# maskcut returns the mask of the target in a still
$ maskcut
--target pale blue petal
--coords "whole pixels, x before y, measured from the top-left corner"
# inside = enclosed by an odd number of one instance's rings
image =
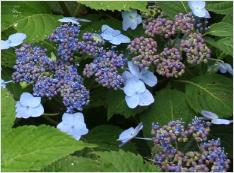
[[[131,96],[136,94],[137,93],[141,93],[145,91],[146,89],[146,88],[143,82],[135,78],[133,78],[131,79],[127,81],[126,80],[126,85],[124,87],[124,92],[127,96]]]
[[[211,18],[211,17],[208,11],[205,9],[206,13],[205,11],[205,15],[204,18]]]
[[[58,20],[59,22],[66,23],[72,23],[78,25],[79,25],[78,19],[77,19],[73,17],[65,17],[63,18]]]
[[[41,101],[41,97],[35,97],[31,94],[27,92],[23,92],[25,93],[22,93],[20,97],[20,101],[21,105],[31,107],[36,107],[40,105]]]
[[[10,43],[7,39],[6,41],[1,40],[1,50],[10,48]]]
[[[218,115],[212,112],[207,111],[203,110],[202,109],[201,113],[205,118],[210,119],[215,119],[219,118]]]
[[[227,63],[224,63],[225,68],[229,74],[233,75],[233,70],[231,65]]]
[[[144,83],[151,87],[155,86],[157,83],[157,78],[154,74],[154,73],[149,71],[145,69],[142,69],[141,74],[141,78],[140,79],[144,81]]]
[[[64,113],[62,117],[62,121],[64,124],[71,125],[71,127],[74,123],[74,118],[73,114],[68,113]]]
[[[124,142],[129,139],[131,139],[132,135],[130,134],[133,134],[135,129],[132,127],[130,127],[130,128],[123,131],[119,136],[118,140]]]
[[[123,19],[122,28],[124,31],[128,31],[126,30],[131,27],[130,26],[129,20],[125,19]]]
[[[102,33],[106,31],[114,30],[112,28],[107,25],[102,25],[101,29]]]
[[[115,39],[119,39],[121,42],[122,43],[130,43],[131,42],[130,38],[122,34],[119,35],[115,37]]]
[[[138,124],[134,130],[134,132],[133,136],[136,137],[139,132],[143,129],[143,123],[142,122]]]
[[[199,10],[205,8],[205,2],[203,1],[197,0],[193,0],[195,1],[189,1],[188,4],[190,8],[190,9],[195,10]]]
[[[102,33],[109,34],[113,36],[117,36],[118,35],[122,33],[118,30],[115,30],[107,25],[102,25]]]
[[[85,22],[90,22],[92,21],[87,19],[81,18],[77,18],[78,21]]]
[[[1,79],[1,88],[6,88],[6,84],[5,81]]]
[[[234,121],[223,119],[214,119],[210,122],[213,124],[220,125],[228,125],[232,123]]]
[[[146,89],[145,92],[139,94],[139,105],[142,106],[147,106],[153,103],[154,102],[154,98],[152,94],[151,94],[149,90]]]
[[[30,108],[29,112],[31,113],[31,117],[38,117],[44,114],[44,109],[42,105],[40,104],[38,107],[34,108]]]
[[[114,37],[110,40],[108,41],[114,45],[120,45],[122,43],[120,39],[118,37]]]
[[[125,96],[125,100],[126,102],[128,107],[132,109],[137,107],[139,103],[139,98],[138,94],[134,94],[136,95],[129,96]]]
[[[195,9],[192,11],[195,16],[200,17],[205,17],[206,15],[206,9],[201,9],[197,10]]]
[[[128,61],[128,67],[130,71],[135,77],[140,78],[141,74],[140,73],[140,68],[136,65],[131,62],[133,61]]]
[[[114,37],[109,33],[102,33],[100,34],[103,39],[109,41],[113,39]]]
[[[227,71],[226,67],[224,63],[220,63],[219,65],[219,69],[220,73],[224,73],[223,74],[227,72]]]
[[[16,33],[11,35],[10,35],[8,39],[10,43],[10,47],[14,47],[19,45],[24,42],[23,41],[25,38],[26,40],[26,34],[22,33]]]
[[[65,124],[62,122],[60,122],[57,126],[57,128],[61,131],[66,133],[68,134],[72,133],[70,132],[71,130],[71,126],[67,124]]]
[[[138,25],[142,23],[142,19],[141,15],[137,15],[137,23]]]
[[[76,112],[78,113],[74,113],[72,116],[74,117],[74,122],[77,123],[81,122],[84,123],[84,118],[83,113],[79,112]]]
[[[138,23],[137,22],[137,18],[134,19],[136,20],[131,19],[133,20],[129,20],[129,24],[131,29],[134,30],[137,28]]]
[[[125,82],[131,79],[132,78],[134,78],[133,73],[132,75],[129,71],[125,71],[122,75],[122,79],[123,78]]]

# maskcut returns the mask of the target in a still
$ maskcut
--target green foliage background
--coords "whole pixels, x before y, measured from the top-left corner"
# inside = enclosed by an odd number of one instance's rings
[[[153,172],[161,170],[150,163],[151,155],[151,150],[145,141],[133,141],[119,150],[117,139],[122,130],[137,125],[141,120],[144,124],[144,131],[141,135],[150,137],[151,124],[155,121],[164,124],[171,120],[181,118],[188,123],[195,115],[199,116],[199,112],[204,109],[215,112],[224,118],[232,118],[233,107],[232,79],[228,75],[212,74],[207,72],[207,64],[189,68],[181,78],[175,79],[160,79],[158,85],[152,91],[155,97],[155,103],[148,107],[139,108],[132,110],[126,106],[123,93],[119,91],[111,91],[101,87],[89,80],[85,81],[91,93],[91,102],[84,111],[85,120],[90,131],[88,135],[83,137],[82,141],[77,141],[56,129],[56,123],[60,122],[63,113],[65,109],[59,99],[42,99],[47,112],[59,112],[59,116],[45,116],[24,120],[15,118],[15,103],[23,91],[32,91],[30,86],[23,88],[17,84],[9,84],[6,89],[1,90],[1,111],[2,171],[136,171]],[[42,45],[52,52],[57,48],[46,40],[48,36],[59,24],[58,19],[64,16],[71,16],[89,19],[92,23],[82,23],[81,34],[85,32],[100,32],[101,24],[107,24],[116,29],[122,29],[121,11],[125,10],[136,9],[140,12],[147,12],[147,2],[85,2],[64,2],[2,2],[1,13],[2,17],[1,30],[3,40],[15,32],[24,32],[27,36],[26,43]],[[212,13],[211,26],[208,32],[204,34],[205,39],[212,50],[212,58],[221,59],[232,64],[233,35],[232,2],[207,2],[207,9]],[[211,131],[211,137],[220,138],[231,159],[232,156],[232,126],[214,126]],[[162,9],[164,14],[170,18],[181,12],[185,13],[190,11],[185,1],[174,2],[160,1],[155,3]],[[1,51],[2,76],[3,80],[10,80],[16,58],[13,49]],[[145,34],[141,25],[134,31],[129,30],[122,33],[132,38]],[[90,61],[90,57],[76,57],[82,67]],[[125,48],[120,46],[119,51],[124,52]]]

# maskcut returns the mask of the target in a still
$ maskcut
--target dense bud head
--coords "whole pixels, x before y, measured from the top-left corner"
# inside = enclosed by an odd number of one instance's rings
[[[194,29],[194,24],[195,20],[192,14],[192,13],[185,14],[181,13],[179,13],[179,14],[175,16],[175,23],[176,29],[180,30],[181,32],[185,34],[188,33],[192,32]]]

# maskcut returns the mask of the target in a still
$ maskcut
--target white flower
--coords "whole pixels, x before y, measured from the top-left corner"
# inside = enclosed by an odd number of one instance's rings
[[[1,50],[4,49],[8,49],[8,48],[17,46],[23,43],[23,40],[26,39],[26,35],[23,33],[17,33],[10,35],[8,38],[8,40],[1,40],[1,46],[0,44]]]
[[[222,119],[220,119],[218,115],[212,112],[206,111],[207,110],[202,110],[201,113],[206,119],[211,120],[211,123],[214,124],[218,125],[222,124],[224,125],[228,125],[233,122],[232,120]]]
[[[136,128],[130,127],[130,128],[123,131],[119,136],[118,141],[121,141],[121,144],[118,146],[120,147],[127,143],[128,142],[132,139],[135,138],[140,131],[141,129],[142,131],[143,125],[141,122]]]
[[[122,34],[121,33],[119,30],[115,30],[107,25],[102,25],[102,28],[101,29],[102,33],[100,34],[103,39],[106,40],[115,45],[120,45],[122,43],[130,43],[130,41],[129,37],[126,36]]]
[[[78,19],[73,17],[65,17],[63,18],[58,20],[59,22],[64,23],[70,23],[74,24],[79,25]]]
[[[122,16],[123,20],[122,27],[125,32],[128,28],[132,28],[130,29],[134,30],[138,27],[136,26],[142,23],[142,19],[140,15],[136,13],[138,12],[135,10],[131,10],[133,11],[126,11],[122,12]]]
[[[82,135],[84,135],[88,133],[88,130],[84,121],[84,117],[82,113],[78,112],[73,114],[65,113],[64,113],[62,118],[62,122],[60,122],[57,126],[57,128],[61,131],[66,133],[72,136],[77,140],[79,140],[80,139]]]
[[[41,103],[41,97],[35,97],[30,94],[31,93],[25,92],[21,94],[20,101],[17,101],[16,104],[16,117],[19,118],[40,117],[38,116],[42,116],[40,115],[44,114],[44,109]]]
[[[200,0],[196,0],[192,1],[189,1],[188,4],[194,15],[198,17],[209,18],[210,18],[210,14],[209,13],[205,8],[205,2]]]

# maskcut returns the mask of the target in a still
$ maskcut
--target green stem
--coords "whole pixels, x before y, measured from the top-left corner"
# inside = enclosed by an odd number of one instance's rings
[[[58,122],[49,117],[45,116],[42,117],[44,118],[50,122],[51,124],[56,125],[58,124]]]
[[[212,60],[217,61],[223,63],[224,63],[224,61],[219,59],[212,58],[208,58],[208,60]]]
[[[44,113],[43,116],[54,116],[59,115],[59,113]]]

